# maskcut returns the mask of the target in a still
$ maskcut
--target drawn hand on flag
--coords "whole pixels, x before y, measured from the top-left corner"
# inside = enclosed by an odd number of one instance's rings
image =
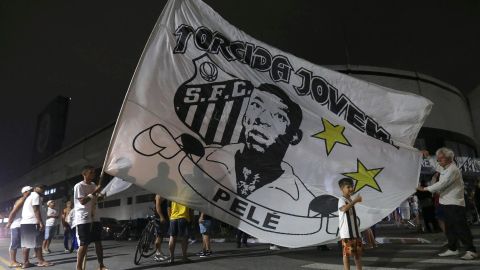
[[[176,155],[183,151],[188,154],[192,154],[202,158],[205,152],[203,146],[199,141],[189,134],[185,133],[175,138],[170,131],[163,125],[158,124],[142,131],[137,135],[133,141],[133,147],[136,152],[145,156],[153,156],[157,154],[166,159],[174,158]]]

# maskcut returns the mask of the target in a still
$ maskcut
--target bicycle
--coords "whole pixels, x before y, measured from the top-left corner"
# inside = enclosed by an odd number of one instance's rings
[[[152,215],[148,217],[148,222],[146,226],[142,232],[136,248],[134,259],[134,265],[138,265],[142,257],[146,258],[151,256],[155,253],[156,249],[155,244],[156,235],[155,233],[155,229],[160,220],[156,217]]]
[[[115,240],[119,241],[122,240],[129,240],[132,236],[132,232],[134,232],[134,227],[135,227],[132,221],[130,220],[122,226],[122,230],[119,232],[113,234],[114,241]]]

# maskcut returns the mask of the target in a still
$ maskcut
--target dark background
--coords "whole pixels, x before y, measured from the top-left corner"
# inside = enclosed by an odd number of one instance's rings
[[[37,116],[56,95],[71,96],[64,146],[68,145],[115,120],[139,58],[150,33],[166,1],[30,1],[0,0],[0,82],[1,88],[0,125],[0,182],[10,181],[26,172],[30,167]],[[416,71],[435,77],[458,88],[466,94],[480,84],[479,62],[480,58],[480,1],[467,0],[453,1],[359,1],[346,0],[334,1],[275,1],[247,0],[237,1],[207,0],[206,2],[228,21],[257,39],[320,65],[350,64],[357,65],[368,65]]]

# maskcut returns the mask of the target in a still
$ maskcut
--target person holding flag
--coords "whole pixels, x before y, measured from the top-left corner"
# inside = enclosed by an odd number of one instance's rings
[[[75,220],[77,231],[77,235],[80,242],[77,257],[76,270],[84,270],[83,265],[88,247],[89,244],[93,242],[95,245],[96,254],[99,265],[99,270],[108,270],[105,266],[103,260],[103,249],[101,241],[101,235],[102,227],[97,216],[95,214],[95,207],[97,200],[97,198],[101,190],[101,185],[97,186],[93,181],[96,178],[95,167],[88,165],[83,168],[82,172],[83,180],[74,186],[74,198]]]

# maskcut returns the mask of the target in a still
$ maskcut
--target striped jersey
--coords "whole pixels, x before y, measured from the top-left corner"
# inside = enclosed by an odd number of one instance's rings
[[[353,200],[345,198],[343,196],[339,198],[338,202],[339,224],[339,235],[341,239],[360,238],[360,234],[359,231],[357,218],[355,210],[355,207],[351,207],[349,210],[344,212],[339,209],[345,205],[351,204]]]

